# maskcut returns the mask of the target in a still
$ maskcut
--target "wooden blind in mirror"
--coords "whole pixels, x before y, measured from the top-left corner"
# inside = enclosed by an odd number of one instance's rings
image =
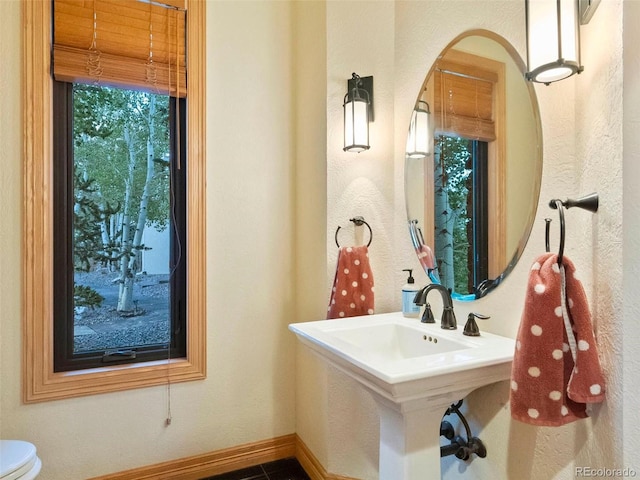
[[[453,60],[445,58],[439,60],[434,73],[434,115],[437,133],[457,136],[484,141],[492,141],[496,139],[495,118],[494,107],[495,85],[498,81],[498,75],[494,72],[461,62],[465,55]],[[453,51],[449,51],[446,56],[454,56]]]
[[[182,97],[186,97],[185,17],[184,0],[166,0],[159,2],[128,0],[54,0],[53,39],[53,67],[55,80],[67,82],[88,83],[137,89]]]

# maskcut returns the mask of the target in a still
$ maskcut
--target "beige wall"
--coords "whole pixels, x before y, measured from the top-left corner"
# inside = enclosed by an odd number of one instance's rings
[[[2,2],[4,27],[0,29],[0,84],[3,94],[0,137],[3,152],[0,203],[3,224],[0,230],[0,304],[1,318],[0,437],[27,439],[36,445],[43,461],[42,479],[53,480],[80,479],[284,435],[295,431],[295,340],[286,327],[295,314],[295,274],[294,243],[296,238],[294,117],[293,12],[290,2],[207,2],[207,204],[208,379],[171,386],[172,425],[165,428],[168,389],[161,387],[29,405],[21,404],[20,356],[21,143],[20,120],[20,4],[16,1]]]
[[[2,168],[0,170],[0,214],[4,225],[0,230],[0,248],[3,253],[0,257],[0,344],[0,438],[4,438],[10,423],[14,424],[13,418],[8,416],[19,400],[19,377],[21,365],[20,334],[20,286],[21,270],[20,253],[21,249],[20,224],[21,147],[20,118],[20,65],[20,4],[16,2],[3,3],[3,15],[9,19],[5,28],[0,29],[0,60],[3,66],[0,70],[0,88],[2,92],[14,92],[10,94],[3,93],[3,107],[0,116],[0,142],[3,146]],[[22,435],[29,434],[28,425],[23,425],[18,432]]]

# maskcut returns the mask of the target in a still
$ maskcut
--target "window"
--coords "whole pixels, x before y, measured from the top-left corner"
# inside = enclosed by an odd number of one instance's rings
[[[54,254],[53,225],[57,220],[51,179],[58,166],[54,164],[52,137],[54,121],[53,112],[53,81],[50,72],[52,2],[22,2],[24,59],[23,63],[24,199],[23,270],[23,366],[23,396],[25,402],[34,402],[183,381],[202,379],[206,374],[205,291],[205,153],[204,144],[205,28],[204,2],[186,0],[186,17],[189,27],[186,34],[185,63],[189,65],[189,80],[174,80],[173,84],[184,82],[185,94],[173,92],[172,97],[185,96],[188,89],[189,109],[184,108],[184,122],[190,127],[184,138],[184,154],[189,168],[184,171],[184,185],[189,194],[184,196],[186,208],[184,233],[185,257],[185,281],[188,286],[184,293],[187,326],[183,343],[186,347],[186,356],[151,360],[133,364],[103,364],[94,368],[72,371],[54,370],[54,264],[58,260]],[[144,16],[148,19],[149,3],[131,2],[111,3],[120,7],[143,7]],[[162,84],[162,61],[158,58],[158,85]],[[113,60],[109,53],[104,53],[105,62]],[[180,0],[167,0],[163,3],[177,4]],[[102,3],[97,0],[93,3],[100,9]],[[162,165],[163,157],[159,157],[158,166]]]
[[[188,161],[183,147],[185,102],[166,95],[95,85],[54,82],[54,196],[54,371],[67,371],[116,364],[185,357],[186,306],[185,235],[186,227],[185,174]],[[176,129],[178,115],[183,128]]]

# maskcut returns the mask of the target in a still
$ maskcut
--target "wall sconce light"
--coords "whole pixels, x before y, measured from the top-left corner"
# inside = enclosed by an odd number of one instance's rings
[[[427,102],[419,100],[416,105],[412,114],[406,146],[406,155],[410,158],[424,158],[432,153],[433,140],[432,131],[432,122],[430,109]]]
[[[548,84],[568,77],[584,70],[580,62],[580,45],[578,4],[580,0],[525,0],[527,47],[527,66],[528,70],[525,76],[530,81]]]
[[[344,107],[344,151],[354,152],[358,153],[370,149],[369,140],[369,122],[373,121],[373,76],[361,77],[353,73],[352,78],[348,80],[348,91],[344,98],[343,109]]]

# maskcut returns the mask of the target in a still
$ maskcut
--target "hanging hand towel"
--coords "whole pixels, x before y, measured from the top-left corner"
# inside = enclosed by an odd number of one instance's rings
[[[592,327],[587,299],[581,283],[575,276],[575,268],[572,262],[564,255],[562,267],[557,264],[558,254],[546,253],[535,261],[530,272],[524,309],[518,334],[512,368],[510,397],[511,413],[514,419],[534,425],[557,426],[587,417],[586,404],[603,402],[605,394],[605,387]]]
[[[327,319],[365,315],[374,313],[374,292],[373,277],[369,262],[367,245],[350,247],[340,247],[336,272],[329,305]]]

